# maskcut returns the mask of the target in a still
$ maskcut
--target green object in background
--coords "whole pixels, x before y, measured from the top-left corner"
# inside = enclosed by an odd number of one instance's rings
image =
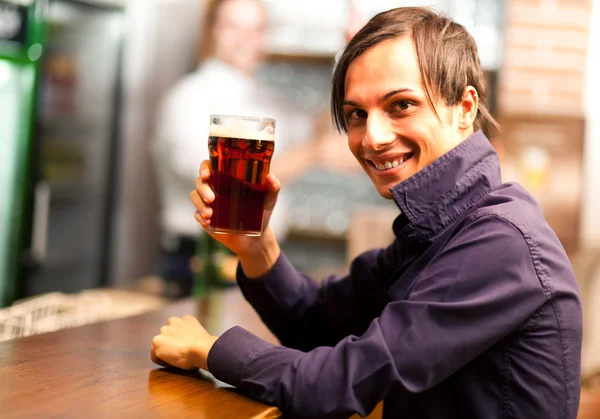
[[[198,298],[204,297],[208,292],[210,284],[210,278],[212,277],[214,269],[210,259],[210,242],[204,237],[200,237],[197,242],[195,255],[194,259],[191,263],[191,265],[194,277],[194,282],[192,290],[192,296]]]
[[[235,285],[235,279],[226,277],[234,275],[237,258],[230,250],[206,234],[202,234],[197,241],[196,256],[192,265],[194,273],[194,285],[192,291],[192,295],[197,298],[201,298],[214,289]]]
[[[196,253],[194,261],[192,265],[194,274],[194,285],[192,291],[192,295],[197,298],[201,298],[210,292],[210,291],[219,280],[219,268],[217,264],[216,252],[218,243],[206,234],[202,234],[197,241]]]
[[[43,51],[43,23],[41,19],[44,2],[32,1],[27,4],[0,0],[0,307],[8,305],[17,297],[17,285],[21,274],[20,269],[25,242],[24,238],[30,205],[29,199],[30,183],[30,163],[33,146],[34,125],[36,118],[38,84],[40,69],[39,61]]]

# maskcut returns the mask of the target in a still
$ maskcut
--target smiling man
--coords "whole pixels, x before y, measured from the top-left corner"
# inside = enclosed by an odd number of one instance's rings
[[[219,337],[210,336],[194,318],[172,319],[151,344],[153,360],[185,368],[203,368],[265,402],[280,406],[285,412],[304,417],[345,417],[356,412],[365,415],[384,399],[384,418],[576,418],[580,389],[581,309],[577,286],[568,258],[533,198],[517,184],[502,184],[498,157],[483,132],[496,124],[485,107],[485,87],[475,43],[463,27],[427,8],[399,8],[377,15],[351,40],[340,59],[333,77],[332,110],[337,127],[347,132],[349,147],[383,198],[395,200],[400,212],[392,227],[397,239],[387,248],[368,251],[353,261],[348,276],[327,278],[320,285],[295,270],[280,249],[267,222],[262,237],[213,236],[239,255],[238,281],[242,291],[284,346],[273,346],[237,326]],[[197,209],[196,218],[205,229],[210,223],[214,194],[207,182],[211,174],[205,161],[191,197]],[[280,182],[270,174],[266,220],[276,202]]]
[[[419,64],[412,39],[408,37],[381,42],[379,46],[367,51],[353,61],[346,74],[343,108],[344,117],[340,121],[348,132],[348,140],[350,148],[383,197],[391,198],[391,189],[455,147],[474,132],[473,122],[477,113],[478,101],[476,88],[469,85],[463,89],[461,100],[456,106],[447,107],[438,93],[434,111],[428,100],[421,78]]]

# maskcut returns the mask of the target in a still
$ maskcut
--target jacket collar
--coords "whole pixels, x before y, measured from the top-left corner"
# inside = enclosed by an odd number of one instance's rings
[[[500,164],[496,152],[485,135],[478,131],[460,144],[411,177],[391,188],[390,191],[402,214],[394,223],[394,233],[399,239],[407,238],[425,242],[440,232],[469,209],[477,201],[496,187],[501,184]]]

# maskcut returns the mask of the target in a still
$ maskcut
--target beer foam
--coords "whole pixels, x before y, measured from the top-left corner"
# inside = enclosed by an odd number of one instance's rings
[[[211,125],[210,127],[209,136],[214,137],[220,137],[239,138],[251,140],[270,141],[274,141],[274,128],[271,126],[266,126],[262,131],[258,132],[249,130],[246,128],[234,125],[227,126],[221,125]]]

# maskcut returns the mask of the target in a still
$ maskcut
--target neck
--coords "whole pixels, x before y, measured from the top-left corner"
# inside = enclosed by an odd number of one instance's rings
[[[213,56],[212,58],[226,65],[232,70],[240,73],[250,78],[254,78],[255,74],[255,67],[250,68],[246,68],[237,66],[229,61],[225,59],[221,58],[217,56]]]
[[[465,140],[472,136],[475,132],[473,125],[472,124],[469,128],[460,130],[460,133],[462,140]]]

